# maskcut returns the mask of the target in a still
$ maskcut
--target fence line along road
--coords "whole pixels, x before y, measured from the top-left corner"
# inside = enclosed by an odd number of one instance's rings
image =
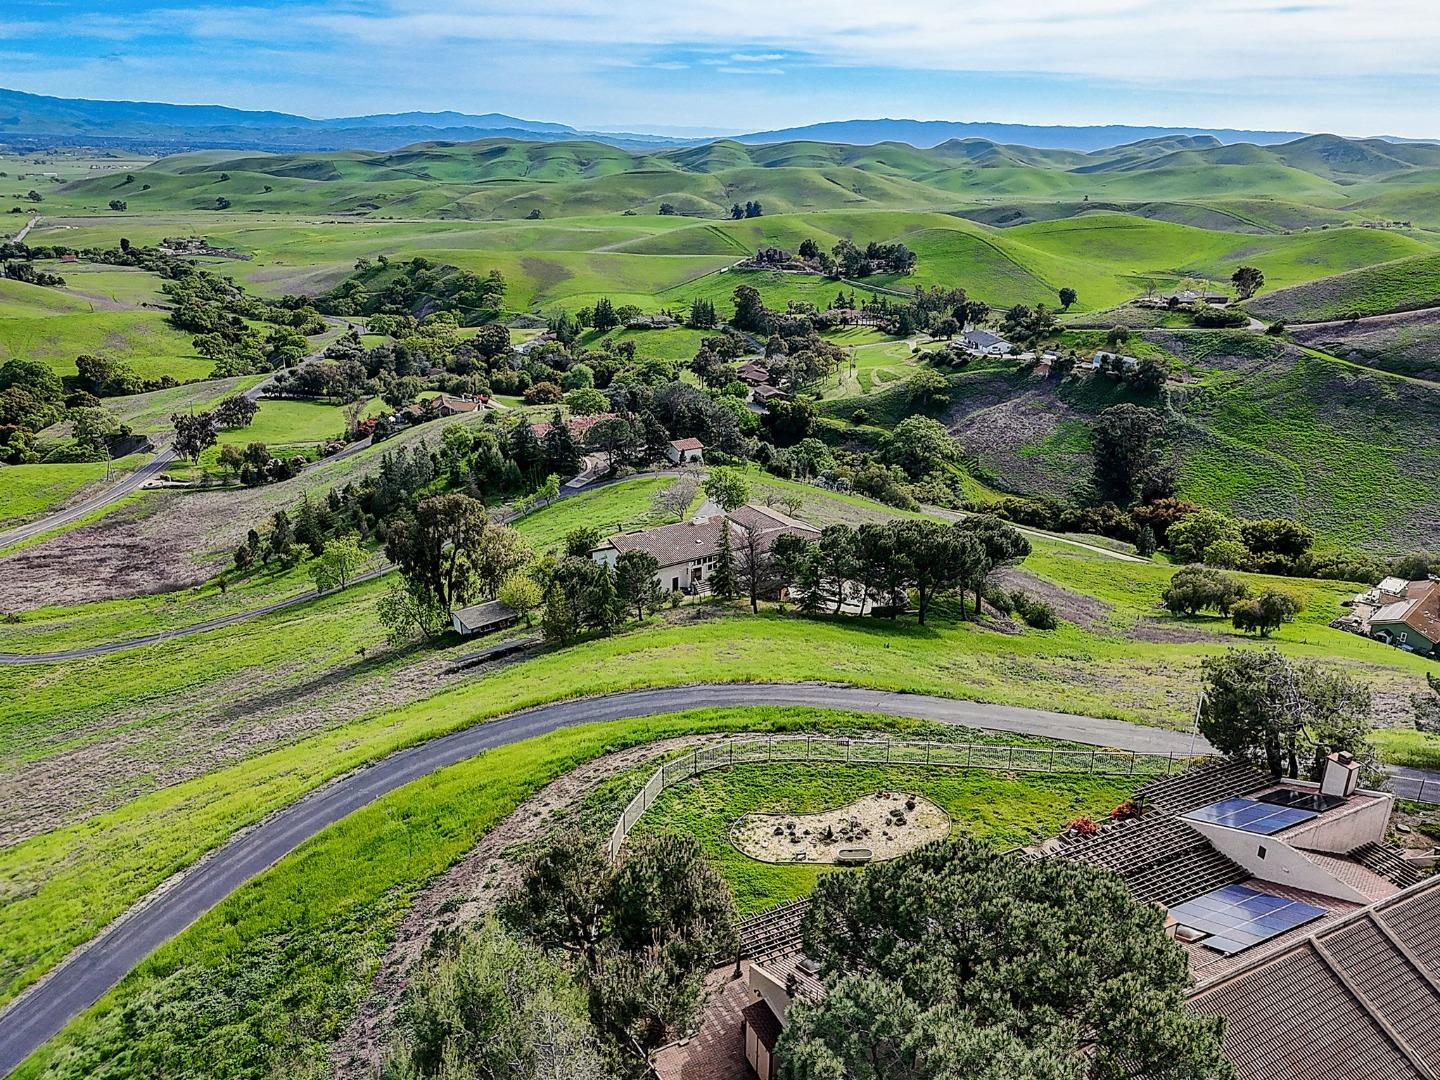
[[[714,770],[744,763],[889,765],[951,769],[980,769],[1022,772],[1165,776],[1184,768],[1191,759],[1187,754],[1137,752],[1124,750],[1043,748],[982,743],[955,743],[915,740],[875,739],[807,735],[785,736],[738,736],[722,739],[659,765],[618,818],[608,842],[609,859],[616,860],[623,844],[642,816],[669,786]]]

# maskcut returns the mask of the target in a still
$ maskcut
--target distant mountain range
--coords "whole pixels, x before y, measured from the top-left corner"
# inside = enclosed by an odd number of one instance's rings
[[[161,154],[200,149],[283,151],[390,150],[423,142],[464,142],[497,138],[537,141],[590,140],[637,151],[701,145],[715,140],[630,132],[589,131],[558,123],[527,120],[499,113],[415,112],[318,119],[271,111],[250,111],[226,107],[58,98],[0,89],[0,143],[22,148],[62,145],[95,145]],[[1037,148],[1090,152],[1151,139],[1180,135],[1210,137],[1223,144],[1276,145],[1303,137],[1303,132],[1116,125],[1082,127],[889,119],[837,121],[733,136],[735,141],[753,145],[805,141],[863,145],[896,142],[927,149],[950,141],[972,139]]]
[[[498,113],[471,115],[455,112],[418,112],[321,119],[275,112],[238,110],[226,107],[56,98],[0,89],[0,143],[22,146],[87,145],[123,148],[163,154],[195,149],[224,149],[281,151],[386,150],[421,142],[511,138],[532,141],[595,139],[629,150],[691,145],[695,140],[619,132],[594,133],[559,124],[526,120]]]

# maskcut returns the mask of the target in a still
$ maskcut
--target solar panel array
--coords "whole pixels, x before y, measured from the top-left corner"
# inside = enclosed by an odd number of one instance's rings
[[[1170,908],[1169,912],[1180,924],[1210,934],[1200,943],[1227,955],[1236,953],[1328,914],[1324,908],[1267,894],[1242,885],[1229,885]]]
[[[1184,816],[1189,820],[1211,823],[1262,835],[1270,835],[1317,816],[1315,811],[1290,807],[1285,807],[1244,798],[1231,798],[1197,809]]]

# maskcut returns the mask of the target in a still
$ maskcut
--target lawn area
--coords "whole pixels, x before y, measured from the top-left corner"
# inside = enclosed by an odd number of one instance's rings
[[[163,313],[148,311],[89,311],[82,313],[0,319],[0,363],[17,356],[42,361],[60,375],[76,374],[75,358],[82,354],[104,355],[129,364],[141,378],[156,378],[169,374],[181,382],[207,378],[214,363],[194,352],[191,336],[170,327]]]
[[[345,426],[344,408],[340,405],[326,402],[270,398],[262,398],[257,402],[259,409],[253,421],[245,428],[221,431],[218,445],[235,444],[243,446],[253,442],[262,442],[269,446],[316,445],[342,438]],[[388,409],[378,397],[368,403],[364,416],[372,416]]]
[[[924,726],[877,717],[803,709],[708,710],[573,728],[485,753],[397,791],[322,833],[242,889],[152,958],[13,1075],[20,1078],[81,1076],[117,1080],[122,1077],[182,1073],[210,1077],[289,1075],[322,1064],[325,1049],[369,984],[369,977],[395,924],[423,884],[454,862],[519,804],[545,784],[598,755],[678,734],[743,730],[924,731]],[[84,906],[74,895],[66,907],[46,910],[42,919],[57,931]],[[212,809],[268,794],[230,791],[219,796]],[[144,1038],[135,1039],[133,1025],[140,1014],[147,1017]],[[188,848],[187,837],[173,836],[177,852]],[[1017,824],[1033,814],[1017,808]],[[0,914],[5,923],[14,914],[12,905]],[[51,938],[50,950],[65,947]]]
[[[62,506],[88,486],[104,483],[107,473],[105,463],[88,463],[0,465],[0,527],[9,527]],[[110,462],[110,477],[114,479],[140,466],[148,459],[148,455],[140,454]]]
[[[641,819],[634,834],[670,833],[695,837],[734,893],[742,916],[809,893],[819,876],[836,868],[812,864],[770,864],[748,857],[731,844],[728,831],[736,820],[750,813],[813,813],[837,808],[874,791],[900,791],[922,795],[941,807],[951,817],[953,833],[975,836],[1003,849],[1023,845],[1056,833],[1069,821],[1082,815],[1100,818],[1129,796],[1140,781],[1132,778],[1036,774],[834,764],[782,765],[746,764],[715,770],[668,788]],[[1023,741],[1013,737],[1001,740],[1019,745]]]
[[[515,526],[534,551],[541,552],[559,545],[567,533],[577,528],[588,527],[598,530],[602,537],[618,533],[672,523],[679,518],[659,512],[652,504],[654,497],[675,483],[674,477],[640,477],[604,487],[554,503],[519,520]],[[698,506],[703,497],[698,494],[692,506]]]
[[[203,777],[152,792],[82,824],[65,827],[0,853],[0,880],[14,899],[0,910],[0,942],[17,935],[30,943],[0,948],[0,970],[16,972],[12,991],[168,875],[245,824],[349,768],[437,734],[547,700],[634,688],[713,680],[829,681],[1076,712],[1183,728],[1193,707],[1199,660],[1241,640],[1212,620],[1175,620],[1184,635],[1139,641],[1120,628],[1147,611],[1168,575],[1166,568],[1121,563],[1057,545],[1039,544],[1030,570],[1116,605],[1099,625],[1010,635],[939,617],[928,627],[879,620],[803,619],[766,613],[663,623],[541,655],[486,678],[468,680],[425,700],[344,725]],[[323,672],[325,662],[379,638],[369,605],[380,590],[374,582],[297,609],[245,623],[229,635],[186,639],[66,667],[0,669],[0,691],[21,704],[0,721],[0,749],[30,761],[55,748],[105,738],[112,722],[96,723],[96,711],[114,716],[138,739],[144,701],[179,701],[253,665],[306,663]],[[1274,643],[1289,654],[1330,660],[1390,690],[1416,690],[1426,662],[1325,626],[1325,603],[1343,595],[1346,587],[1320,583],[1309,587],[1309,612]],[[24,914],[63,906],[65,918]],[[159,713],[147,723],[175,726]],[[43,948],[30,936],[39,929],[48,943]]]

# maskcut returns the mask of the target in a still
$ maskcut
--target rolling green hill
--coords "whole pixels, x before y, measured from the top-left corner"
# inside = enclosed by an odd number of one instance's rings
[[[1440,255],[1427,254],[1366,266],[1260,297],[1249,306],[1257,317],[1298,322],[1315,322],[1412,310],[1440,305]]]
[[[998,198],[1076,202],[1281,199],[1333,210],[1399,184],[1440,183],[1440,147],[1316,136],[1277,146],[1215,145],[1213,140],[1180,137],[1150,140],[1088,153],[1036,149],[972,139],[955,140],[924,150],[895,142],[863,146],[801,141],[751,146],[725,139],[701,146],[641,153],[587,141],[538,143],[499,139],[470,143],[428,143],[388,152],[252,154],[206,152],[164,159],[134,173],[78,181],[57,193],[70,210],[97,210],[121,195],[133,211],[225,208],[282,213],[325,212],[380,216],[504,218],[641,211],[669,201],[681,213],[720,217],[734,203],[758,198],[771,213],[844,208],[952,208]]]

